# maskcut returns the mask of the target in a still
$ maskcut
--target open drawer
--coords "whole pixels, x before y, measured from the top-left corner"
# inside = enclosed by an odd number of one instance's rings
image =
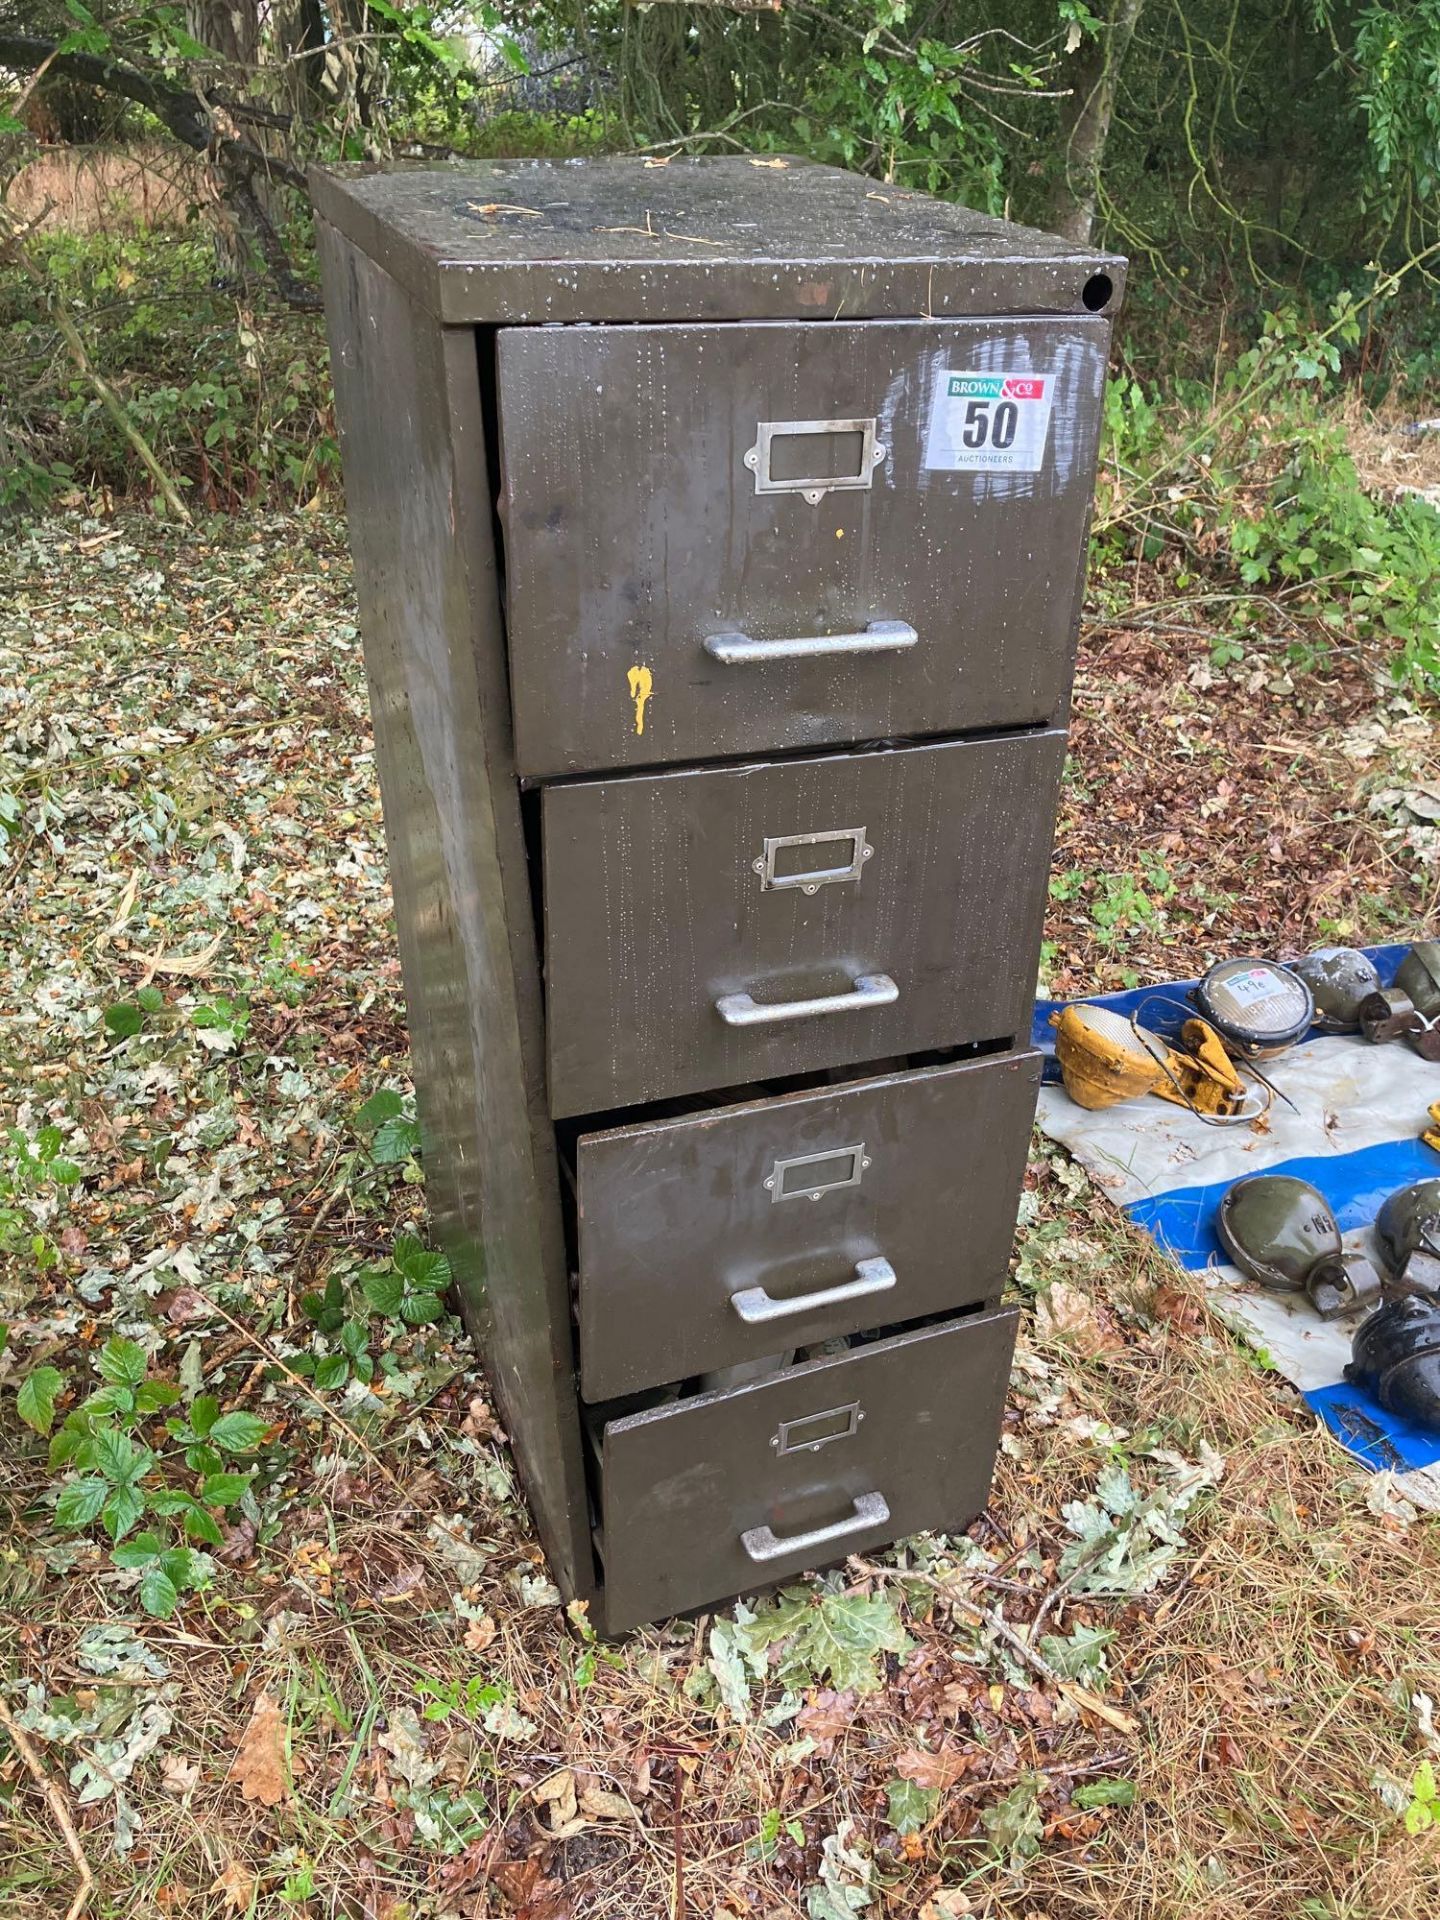
[[[755,753],[1057,721],[1065,711],[1097,447],[1109,321],[1083,314],[1065,317],[502,328],[497,339],[507,626],[517,769],[528,778]]]
[[[556,1117],[603,1112],[693,1092],[1029,1034],[1064,734],[1050,731],[773,763],[568,783],[544,789],[542,818],[550,1104]]]
[[[603,1422],[597,1431],[604,1624],[610,1633],[750,1591],[925,1529],[954,1531],[972,1519],[987,1499],[1015,1332],[1013,1308],[969,1315],[788,1369],[769,1378]]]
[[[882,1077],[580,1136],[577,1147],[580,1363],[583,1398],[602,1401],[884,1324],[908,1322],[996,1297],[1004,1280],[1040,1074],[1040,1054],[1029,1051]]]

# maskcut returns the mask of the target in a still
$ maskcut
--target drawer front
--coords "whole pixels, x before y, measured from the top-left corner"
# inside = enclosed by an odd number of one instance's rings
[[[1040,1073],[1040,1054],[1025,1052],[584,1136],[578,1146],[579,1316],[582,1393],[598,1402],[883,1324],[913,1320],[997,1297],[1006,1271]]]
[[[1064,733],[1054,731],[943,745],[547,787],[542,802],[550,1099],[556,1116],[594,1113],[695,1091],[1029,1033]]]
[[[504,329],[499,339],[507,609],[517,766],[523,776],[595,771],[891,737],[937,736],[1061,718],[1071,673],[1078,590],[1094,474],[1109,322],[1084,318]]]
[[[987,1499],[1015,1332],[1015,1310],[1003,1309],[946,1323],[798,1367],[766,1380],[610,1422],[604,1428],[601,1455],[601,1541],[606,1629],[613,1632],[773,1583],[925,1529],[953,1531],[971,1520]]]

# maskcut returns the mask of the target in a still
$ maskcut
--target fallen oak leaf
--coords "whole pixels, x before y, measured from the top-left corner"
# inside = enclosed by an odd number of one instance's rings
[[[484,1652],[495,1639],[497,1630],[495,1620],[489,1614],[483,1614],[471,1621],[467,1627],[463,1643],[466,1650],[473,1652]]]
[[[1197,1298],[1180,1288],[1164,1284],[1157,1288],[1150,1307],[1151,1318],[1168,1323],[1176,1332],[1191,1333],[1200,1331],[1205,1325],[1205,1309]]]
[[[479,1885],[490,1876],[495,1854],[503,1841],[502,1829],[493,1828],[479,1838],[470,1842],[460,1853],[443,1864],[439,1871],[440,1884],[447,1893],[454,1894]]]
[[[573,1913],[573,1892],[564,1883],[554,1880],[546,1880],[538,1883],[530,1900],[517,1913],[516,1920],[570,1920]]]
[[[592,1785],[586,1785],[580,1789],[578,1804],[580,1814],[589,1820],[629,1820],[637,1817],[634,1808],[623,1793]]]
[[[302,1769],[299,1760],[292,1756],[288,1764],[285,1748],[285,1721],[278,1704],[268,1692],[262,1689],[255,1702],[251,1717],[226,1777],[228,1781],[238,1784],[244,1798],[271,1807],[278,1805],[289,1795],[291,1781]]]
[[[554,1832],[571,1827],[577,1816],[577,1792],[574,1772],[567,1767],[539,1782],[532,1791],[532,1798],[538,1808],[549,1808],[549,1829]]]
[[[161,1786],[163,1792],[182,1798],[191,1793],[199,1781],[200,1769],[198,1763],[184,1761],[179,1755],[169,1754],[163,1760]]]
[[[1035,1308],[1036,1333],[1042,1340],[1057,1339],[1068,1344],[1084,1357],[1092,1358],[1124,1344],[1119,1337],[1103,1325],[1095,1304],[1082,1290],[1062,1280],[1055,1280],[1037,1297]]]
[[[797,1730],[800,1735],[814,1739],[818,1756],[826,1758],[832,1756],[836,1741],[848,1728],[855,1714],[856,1696],[853,1690],[839,1691],[824,1689],[817,1692],[813,1701],[802,1709],[797,1717]]]
[[[540,1876],[540,1862],[534,1857],[521,1861],[505,1861],[497,1863],[491,1870],[490,1878],[510,1904],[518,1909],[526,1909]]]
[[[973,1764],[971,1756],[960,1754],[949,1748],[932,1751],[917,1747],[902,1749],[895,1759],[895,1771],[902,1778],[925,1790],[944,1790],[955,1784]]]
[[[227,1862],[208,1890],[210,1893],[223,1895],[227,1909],[237,1913],[248,1913],[255,1889],[255,1878],[242,1863],[233,1859]]]

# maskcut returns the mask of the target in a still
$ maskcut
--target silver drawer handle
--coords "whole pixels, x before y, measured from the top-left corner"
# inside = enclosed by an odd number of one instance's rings
[[[891,1514],[883,1494],[874,1492],[855,1497],[851,1516],[835,1524],[783,1539],[779,1538],[768,1525],[745,1531],[740,1535],[742,1548],[753,1563],[762,1564],[827,1546],[853,1535],[888,1524]]]
[[[723,1021],[730,1027],[751,1027],[889,1005],[898,1000],[899,988],[891,977],[882,973],[857,976],[848,992],[794,1001],[760,1004],[747,992],[727,994],[717,998],[715,1005]]]
[[[918,632],[907,623],[896,621],[874,621],[859,631],[841,634],[761,640],[736,631],[711,635],[703,641],[704,651],[723,664],[728,665],[840,655],[868,654],[904,650],[918,644]]]
[[[731,1306],[746,1325],[760,1325],[856,1300],[891,1289],[897,1282],[895,1270],[888,1260],[878,1257],[856,1262],[854,1280],[798,1296],[774,1299],[759,1285],[731,1295]]]

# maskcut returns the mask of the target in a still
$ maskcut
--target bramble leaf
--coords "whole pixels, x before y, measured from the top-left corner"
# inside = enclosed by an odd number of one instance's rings
[[[175,1585],[163,1568],[157,1564],[148,1567],[142,1577],[139,1588],[140,1601],[144,1611],[154,1617],[166,1618],[175,1612],[179,1599],[179,1594]]]
[[[267,1422],[252,1414],[238,1410],[223,1415],[210,1426],[207,1437],[213,1446],[230,1453],[251,1451],[258,1445],[267,1428]]]
[[[86,1477],[69,1482],[62,1490],[56,1505],[56,1519],[60,1525],[69,1528],[79,1528],[91,1524],[99,1514],[109,1495],[110,1489],[106,1481],[97,1477]]]
[[[18,1416],[38,1434],[48,1435],[53,1424],[56,1400],[64,1385],[64,1378],[58,1370],[50,1366],[41,1366],[32,1370],[22,1382],[17,1393],[16,1408]]]

